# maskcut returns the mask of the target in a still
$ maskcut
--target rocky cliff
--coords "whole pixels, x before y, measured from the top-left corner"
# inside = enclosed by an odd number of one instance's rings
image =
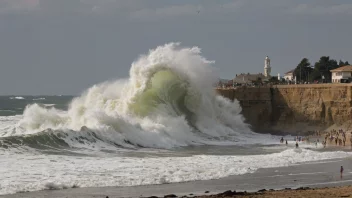
[[[216,91],[223,96],[231,100],[235,99],[239,101],[242,107],[242,112],[248,123],[252,126],[254,131],[261,132],[271,132],[275,131],[288,132],[298,132],[304,130],[320,130],[332,126],[348,128],[352,129],[351,119],[352,113],[352,85],[348,84],[315,84],[311,85],[282,85],[267,87],[240,87],[233,89],[217,89]]]

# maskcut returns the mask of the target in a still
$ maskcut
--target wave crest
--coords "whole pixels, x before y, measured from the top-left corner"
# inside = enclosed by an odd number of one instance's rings
[[[214,74],[213,62],[207,60],[200,55],[201,50],[197,47],[187,48],[181,48],[179,43],[170,43],[150,51],[148,55],[144,55],[132,64],[130,71],[130,78],[113,82],[107,82],[93,86],[83,94],[72,101],[68,111],[61,111],[54,108],[44,108],[36,104],[29,106],[25,109],[23,118],[16,129],[16,134],[31,134],[50,128],[56,130],[68,130],[81,131],[81,127],[86,127],[98,134],[100,139],[105,139],[121,145],[124,141],[137,146],[164,148],[171,148],[177,146],[181,146],[205,144],[217,144],[221,141],[247,141],[249,136],[253,135],[242,117],[240,105],[236,102],[232,102],[220,96],[216,96],[213,85],[217,78]]]

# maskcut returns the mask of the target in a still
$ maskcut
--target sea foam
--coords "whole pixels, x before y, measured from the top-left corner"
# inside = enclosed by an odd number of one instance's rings
[[[95,132],[101,139],[109,140],[110,143],[121,146],[128,144],[136,146],[159,148],[169,148],[181,146],[211,144],[222,141],[242,143],[252,143],[255,135],[244,122],[244,118],[241,114],[241,108],[237,101],[232,102],[216,94],[213,86],[216,81],[217,77],[214,73],[213,61],[209,61],[202,57],[199,47],[183,48],[177,43],[170,43],[150,51],[148,55],[143,55],[131,65],[129,78],[95,85],[73,100],[68,111],[61,111],[54,108],[45,108],[36,104],[28,106],[24,111],[23,118],[18,124],[15,130],[17,135],[38,133],[47,129],[81,131],[82,127]]]
[[[303,162],[324,160],[334,158],[341,158],[350,157],[352,153],[344,152],[319,152],[303,149],[289,149],[279,153],[263,155],[229,156],[198,155],[186,157],[146,157],[142,158],[109,156],[91,157],[67,156],[55,155],[45,155],[37,153],[31,155],[27,154],[13,154],[0,152],[0,164],[2,168],[0,170],[0,194],[7,194],[22,191],[33,191],[47,189],[60,189],[74,186],[85,187],[124,186],[130,186],[182,182],[198,180],[204,180],[217,179],[232,175],[239,175],[254,172],[260,168],[264,168],[290,166]]]

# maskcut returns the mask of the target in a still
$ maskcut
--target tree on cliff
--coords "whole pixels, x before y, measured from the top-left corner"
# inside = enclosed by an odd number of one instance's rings
[[[348,61],[344,62],[341,60],[339,61],[339,65],[337,66],[342,67],[343,66],[350,65]]]
[[[336,68],[348,65],[350,65],[348,61],[345,62],[341,60],[338,63],[336,60],[332,59],[331,60],[329,56],[322,56],[319,60],[319,61],[314,64],[314,68],[310,65],[309,60],[306,58],[302,59],[294,71],[294,76],[296,76],[298,82],[299,81],[312,81],[324,79],[321,77],[324,77],[326,83],[327,82],[331,82],[331,74],[330,70],[336,69]]]
[[[307,58],[303,58],[299,64],[297,66],[294,71],[294,75],[297,79],[297,81],[305,82],[310,80],[309,76],[310,76],[313,70],[309,61]]]
[[[255,85],[261,85],[262,83],[263,82],[261,77],[258,77],[256,80],[252,81]]]
[[[278,84],[280,82],[277,77],[274,76],[269,79],[269,83]]]
[[[332,59],[331,60],[329,56],[322,56],[319,61],[315,63],[314,67],[314,70],[316,70],[315,74],[319,72],[321,76],[320,78],[320,80],[322,76],[324,76],[324,80],[325,78],[327,82],[330,82],[331,80],[331,74],[330,70],[331,70],[335,69],[339,67],[339,65],[336,60]],[[344,64],[346,64],[341,61],[340,62],[342,67]],[[345,62],[347,63],[349,62]]]
[[[328,56],[324,56],[320,57],[319,61],[314,64],[314,69],[320,72],[321,75],[328,81],[330,81],[331,77],[331,73],[330,70],[338,68],[338,65],[336,60],[330,60],[330,57]]]

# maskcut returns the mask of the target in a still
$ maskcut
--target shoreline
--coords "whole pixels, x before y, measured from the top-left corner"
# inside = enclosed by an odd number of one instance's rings
[[[343,158],[299,164],[291,166],[277,168],[259,169],[255,173],[240,175],[236,175],[214,180],[195,181],[182,183],[177,183],[143,186],[121,187],[98,187],[76,188],[61,190],[47,190],[31,192],[27,192],[0,196],[4,198],[14,198],[31,197],[35,198],[46,197],[61,198],[68,197],[72,198],[95,197],[154,197],[152,196],[161,197],[172,194],[179,197],[186,196],[201,196],[205,197],[211,195],[215,198],[217,194],[229,191],[243,192],[245,191],[253,193],[263,189],[270,190],[268,189],[281,190],[287,188],[295,189],[303,187],[315,188],[336,187],[352,185],[352,167],[349,165],[352,164],[352,158]],[[339,173],[339,169],[342,164],[345,168],[345,174],[341,180]],[[279,193],[283,191],[274,191]]]
[[[350,184],[349,186],[335,187],[315,188],[303,187],[296,189],[291,189],[289,188],[281,190],[266,189],[262,189],[256,192],[247,192],[225,191],[225,192],[213,195],[209,195],[195,196],[195,198],[212,198],[235,197],[248,197],[252,198],[275,197],[285,198],[298,197],[305,197],[318,198],[322,197],[326,198],[331,197],[331,198],[340,197],[352,197],[352,187]]]

